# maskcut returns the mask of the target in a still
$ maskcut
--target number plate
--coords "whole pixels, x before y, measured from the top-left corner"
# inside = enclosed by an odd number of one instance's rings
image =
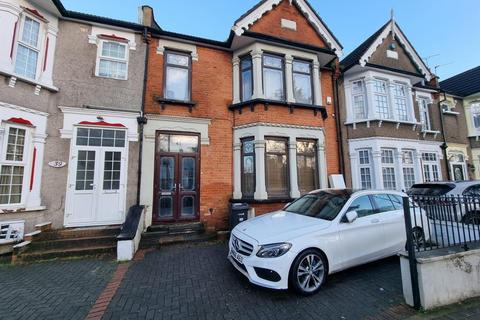
[[[243,264],[243,256],[238,253],[233,249],[230,249],[230,256],[234,258],[237,261],[242,264]]]

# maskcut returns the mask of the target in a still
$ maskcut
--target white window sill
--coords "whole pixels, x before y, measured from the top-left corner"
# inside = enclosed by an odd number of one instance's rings
[[[0,205],[0,214],[9,214],[26,213],[31,212],[42,211],[47,209],[46,206],[31,207],[27,208],[20,206],[9,206],[1,207]]]
[[[19,81],[23,82],[37,86],[37,85],[50,91],[57,92],[60,90],[57,87],[32,79],[19,75],[5,71],[0,69],[0,74],[1,74],[7,77],[14,77]]]
[[[116,80],[121,81],[126,81],[128,80],[128,76],[127,78],[119,78],[106,76],[102,76],[98,74],[95,74],[95,78],[96,77],[104,79]]]
[[[421,125],[421,123],[420,122],[412,121],[407,121],[392,119],[371,118],[369,119],[355,120],[351,120],[344,123],[346,125],[353,125],[354,129],[355,129],[357,124],[362,123],[366,123],[367,127],[370,127],[372,122],[378,122],[378,127],[381,127],[383,123],[392,123],[396,124],[396,126],[397,130],[400,126],[400,125],[404,125],[413,126],[413,130],[415,130],[417,126]]]
[[[433,137],[436,138],[439,133],[440,135],[440,131],[436,130],[423,130],[422,129],[421,134],[422,132],[424,139],[427,134],[431,134],[435,136]]]
[[[452,115],[459,115],[460,113],[455,111],[445,110],[442,111],[443,114]]]

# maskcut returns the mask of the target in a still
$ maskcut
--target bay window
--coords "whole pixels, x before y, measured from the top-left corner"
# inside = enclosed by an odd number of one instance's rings
[[[128,51],[127,44],[122,42],[102,40],[100,45],[101,47],[98,59],[98,69],[97,76],[121,80],[127,80],[128,60]]]
[[[170,99],[182,101],[189,101],[191,98],[191,55],[186,53],[174,52],[167,51],[165,54],[165,65],[164,94],[166,99]]]
[[[41,41],[39,41],[40,29],[40,23],[36,20],[28,16],[24,16],[22,20],[21,31],[17,46],[15,65],[15,73],[22,76],[32,79],[36,79],[38,61],[40,50],[40,45]]]
[[[20,204],[22,201],[23,179],[25,170],[26,129],[14,127],[8,127],[8,137],[7,137],[5,153],[1,155],[0,172],[0,205],[5,205]]]
[[[371,189],[372,187],[372,174],[371,163],[370,150],[366,149],[364,150],[360,150],[358,151],[359,161],[359,167],[360,179],[361,189]]]
[[[254,138],[252,137],[241,139],[242,146],[241,153],[241,186],[242,196],[245,198],[253,198],[255,190],[255,153]]]
[[[374,101],[375,111],[378,118],[382,119],[386,119],[390,118],[388,98],[387,81],[378,79],[374,79]]]
[[[397,116],[399,120],[404,121],[408,121],[407,99],[407,87],[403,84],[395,83],[394,86],[394,101],[396,109]]]
[[[402,166],[404,181],[404,186],[406,190],[410,188],[414,183],[415,185],[415,177],[414,160],[413,151],[409,150],[403,150],[402,153]]]
[[[352,86],[352,92],[353,110],[354,118],[357,119],[365,119],[367,116],[366,107],[365,90],[364,81],[362,80],[356,80],[358,81],[353,81]]]
[[[317,157],[317,146],[316,141],[312,140],[304,140],[298,139],[296,144],[297,152],[297,165],[298,185],[300,193],[304,194],[317,189],[319,185],[318,180]]]
[[[266,170],[266,189],[269,197],[289,197],[289,180],[288,175],[289,171],[288,156],[288,139],[275,137],[266,138],[265,162]]]
[[[251,99],[253,94],[253,70],[252,59],[250,55],[240,58],[240,62],[241,80],[240,78],[241,86],[241,101],[247,101]]]
[[[384,189],[389,190],[396,190],[396,181],[395,164],[394,149],[382,149],[381,152],[382,174],[383,180],[383,185]]]
[[[294,98],[297,103],[309,104],[313,104],[312,85],[313,87],[312,76],[312,63],[300,60],[293,60],[293,78]]]
[[[263,54],[263,85],[264,95],[266,99],[281,101],[285,101],[285,88],[284,65],[284,61],[283,57],[273,55],[269,54]]]

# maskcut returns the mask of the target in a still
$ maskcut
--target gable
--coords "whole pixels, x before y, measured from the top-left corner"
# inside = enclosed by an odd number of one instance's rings
[[[337,55],[341,55],[342,49],[341,45],[306,0],[263,0],[237,20],[232,30],[239,36],[246,31],[254,32],[287,40],[311,45],[334,50]]]
[[[398,40],[393,38],[390,33],[376,49],[373,53],[367,63],[383,66],[390,68],[404,71],[421,75],[419,71],[408,55],[403,47]],[[391,50],[391,45],[395,45],[395,50]]]

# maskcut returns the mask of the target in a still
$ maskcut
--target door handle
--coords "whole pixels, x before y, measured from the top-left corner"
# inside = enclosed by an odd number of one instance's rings
[[[373,224],[379,223],[381,221],[378,219],[372,219],[371,222]]]

